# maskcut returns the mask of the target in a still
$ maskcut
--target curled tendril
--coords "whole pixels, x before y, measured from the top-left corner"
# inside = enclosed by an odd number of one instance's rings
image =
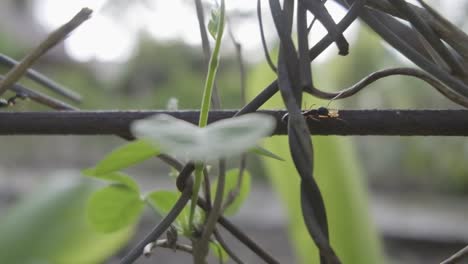
[[[398,75],[411,76],[422,80],[429,84],[443,95],[453,102],[462,106],[468,107],[468,98],[465,97],[451,90],[438,80],[425,72],[421,70],[413,68],[401,67],[396,68],[392,68],[376,71],[365,77],[353,85],[338,92],[326,92],[313,87],[306,87],[305,92],[322,99],[327,99],[331,100],[347,98],[357,93],[372,83],[382,78],[394,75]]]

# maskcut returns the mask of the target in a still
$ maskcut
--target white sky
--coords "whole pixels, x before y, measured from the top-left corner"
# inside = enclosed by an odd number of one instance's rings
[[[81,61],[97,60],[104,62],[125,62],[132,54],[136,46],[139,32],[143,31],[148,33],[153,37],[159,40],[169,40],[180,39],[191,45],[200,45],[200,39],[198,25],[193,1],[181,0],[169,0],[149,1],[149,6],[137,1],[129,1],[128,7],[120,14],[110,14],[109,9],[102,9],[107,0],[36,0],[35,14],[43,25],[51,30],[58,27],[67,21],[83,7],[88,7],[94,10],[93,17],[74,32],[65,42],[66,51],[75,59]],[[250,19],[235,21],[234,32],[237,40],[241,42],[245,51],[258,61],[263,59],[256,15]],[[255,11],[257,1],[249,0],[238,0],[234,1],[226,1],[227,11]],[[263,1],[263,18],[267,37],[270,42],[277,39],[268,7],[268,1]],[[327,6],[337,22],[344,14],[344,10],[332,1],[328,1]],[[312,42],[316,41],[324,35],[325,31],[319,22],[315,24],[316,31],[310,34]],[[347,32],[348,39],[351,43],[357,32],[358,25],[354,25]],[[330,55],[338,53],[333,44],[325,55],[318,59],[324,59]],[[224,42],[228,42],[226,33]],[[210,13],[206,13],[207,21]],[[213,0],[203,2],[213,3]]]

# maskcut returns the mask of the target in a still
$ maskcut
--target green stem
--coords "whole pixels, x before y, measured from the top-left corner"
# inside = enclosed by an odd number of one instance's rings
[[[195,163],[195,173],[194,171],[195,177],[195,181],[193,186],[193,190],[191,199],[191,203],[189,216],[189,220],[190,230],[193,230],[193,221],[195,213],[196,206],[197,204],[198,194],[201,185],[204,166],[204,164],[200,162],[196,162],[198,163]]]
[[[207,124],[213,88],[219,62],[219,53],[221,45],[221,42],[224,30],[224,23],[225,9],[224,0],[221,1],[219,24],[217,29],[216,40],[212,55],[211,56],[208,67],[208,72],[205,84],[203,96],[199,121],[199,127],[205,127]]]
[[[218,179],[217,187],[212,209],[208,212],[207,221],[205,226],[201,237],[195,245],[196,249],[194,252],[194,263],[199,264],[203,263],[208,253],[208,246],[211,235],[214,230],[219,217],[221,215],[223,198],[225,185],[226,173],[226,164],[225,160],[221,160],[219,166],[220,173]]]
[[[221,0],[219,22],[217,30],[216,39],[215,45],[209,62],[208,69],[208,73],[206,78],[202,101],[200,113],[199,123],[199,127],[203,128],[207,126],[210,106],[214,83],[219,63],[219,55],[224,28],[225,10],[225,5],[224,0]],[[189,223],[192,228],[193,226],[193,220],[199,192],[202,180],[204,164],[197,161],[195,171],[195,182],[193,188],[191,207],[190,206]]]

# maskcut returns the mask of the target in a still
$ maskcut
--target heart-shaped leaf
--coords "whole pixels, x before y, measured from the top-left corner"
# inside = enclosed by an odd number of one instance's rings
[[[260,138],[270,135],[275,127],[275,121],[273,117],[263,114],[253,113],[233,118],[225,119],[211,124],[204,128],[200,128],[192,124],[168,115],[158,115],[145,119],[137,121],[132,124],[132,131],[135,136],[152,140],[156,144],[166,153],[178,156],[183,156],[189,159],[197,161],[203,161],[212,160],[242,153],[255,145]]]
[[[86,169],[81,172],[86,176],[87,176],[107,181],[112,181],[110,182],[121,184],[137,192],[137,193],[140,191],[137,182],[131,177],[123,173],[119,172],[113,172],[105,174],[97,174],[95,168],[89,168],[91,169]]]
[[[107,174],[116,171],[124,169],[136,164],[140,163],[145,160],[160,154],[158,147],[147,140],[142,140],[140,139],[126,144],[116,149],[109,154],[105,157],[95,166],[94,171],[95,175]]]
[[[96,229],[104,233],[108,233],[116,231],[126,227],[135,222],[140,215],[144,207],[144,203],[140,198],[138,193],[124,185],[116,184],[115,185],[111,185],[97,191],[89,199],[87,211],[89,220]]]

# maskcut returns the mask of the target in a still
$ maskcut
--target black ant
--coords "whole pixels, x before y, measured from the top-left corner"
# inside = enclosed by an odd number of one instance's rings
[[[0,98],[0,108],[13,106],[14,105],[17,103],[16,99],[20,99],[24,100],[28,98],[28,95],[24,93],[18,93],[6,100],[2,98]]]
[[[314,109],[306,110],[302,111],[302,115],[307,119],[312,119],[316,120],[328,118],[335,118],[339,119],[339,111],[335,109],[329,109],[326,107],[324,107],[323,106],[316,109]],[[287,113],[280,119],[284,122],[287,121],[288,117],[288,113]],[[327,106],[332,102],[330,101]]]
[[[302,112],[302,114],[306,119],[311,118],[311,119],[330,118],[337,118],[339,117],[339,113],[338,110],[334,109],[329,109],[326,107],[318,107],[320,108],[307,110]]]

